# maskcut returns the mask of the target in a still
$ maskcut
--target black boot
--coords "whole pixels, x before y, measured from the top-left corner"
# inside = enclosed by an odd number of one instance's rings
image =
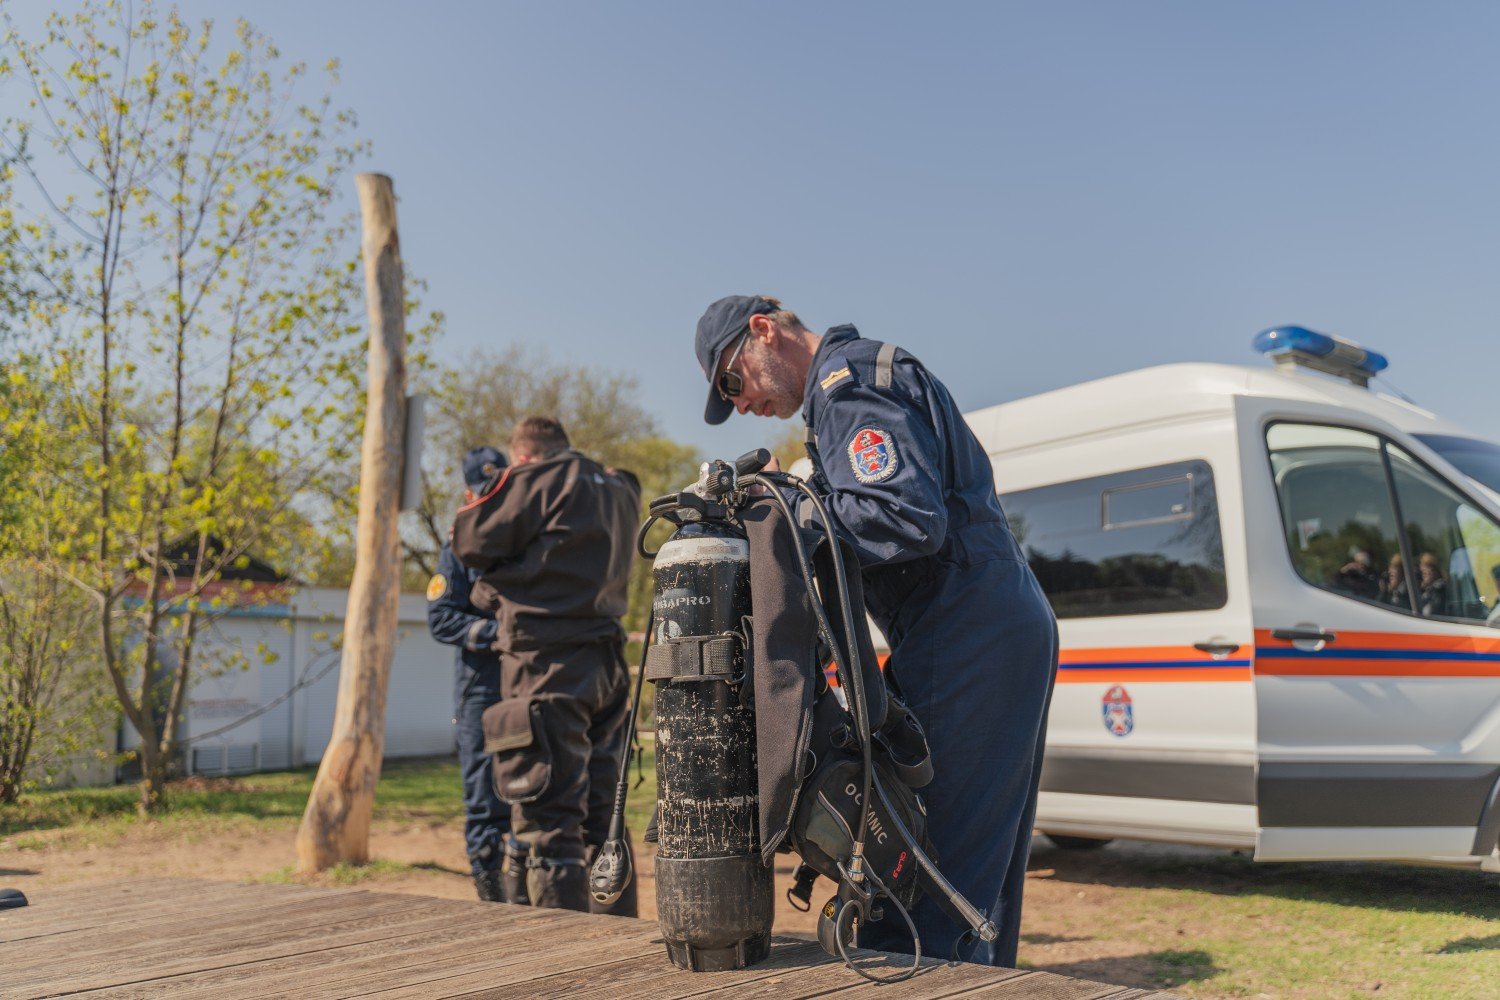
[[[503,890],[502,873],[498,868],[474,873],[473,878],[478,897],[481,901],[494,902],[505,902]]]
[[[527,888],[531,905],[538,907],[567,909],[582,912],[589,912],[588,875],[587,869],[582,859],[556,859],[532,856],[527,862]]]
[[[503,843],[502,882],[503,901],[524,906],[530,903],[527,887],[527,862],[530,852],[529,845],[518,840],[513,835],[508,835]]]

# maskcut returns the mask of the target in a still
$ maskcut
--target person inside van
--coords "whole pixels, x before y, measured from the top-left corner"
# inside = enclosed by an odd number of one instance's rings
[[[1379,575],[1374,568],[1372,558],[1368,550],[1358,549],[1351,554],[1351,560],[1340,569],[1335,585],[1340,589],[1354,596],[1366,599],[1377,599],[1381,584]]]
[[[1420,613],[1425,616],[1432,616],[1447,613],[1447,582],[1436,556],[1430,552],[1424,552],[1419,559],[1419,579]]]
[[[1392,556],[1385,573],[1379,584],[1378,599],[1381,603],[1410,609],[1410,604],[1402,557],[1399,553]]]

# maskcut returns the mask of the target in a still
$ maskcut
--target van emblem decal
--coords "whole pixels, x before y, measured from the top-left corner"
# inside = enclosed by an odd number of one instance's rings
[[[1114,736],[1123,738],[1129,735],[1134,729],[1133,701],[1123,685],[1114,685],[1107,690],[1102,699],[1102,717],[1105,728]]]
[[[871,484],[882,481],[893,475],[897,467],[897,457],[894,445],[888,432],[880,428],[869,427],[858,430],[853,436],[847,450],[852,469],[860,483]]]

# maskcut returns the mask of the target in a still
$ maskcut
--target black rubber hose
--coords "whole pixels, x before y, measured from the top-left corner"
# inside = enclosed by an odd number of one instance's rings
[[[625,740],[611,820],[606,840],[623,838],[624,828],[624,813],[629,781],[628,769],[633,752],[634,739],[638,728],[638,713],[643,689],[646,657],[646,653],[650,646],[654,627],[654,607],[648,614],[648,621],[642,648],[640,667],[631,703],[630,713],[625,730]]]
[[[871,793],[874,777],[872,751],[873,733],[868,711],[861,664],[859,669],[851,670],[852,680],[850,701],[857,705],[856,725],[859,733],[864,767],[862,805],[862,820],[857,839],[861,844],[868,831],[870,813],[873,806]],[[813,503],[821,521],[824,534],[828,540],[835,575],[837,595],[849,645],[848,655],[858,661],[858,644],[854,636],[856,625],[850,601],[846,574],[831,519],[821,500],[800,478],[795,485]],[[801,538],[796,535],[794,526],[794,534],[800,546]]]

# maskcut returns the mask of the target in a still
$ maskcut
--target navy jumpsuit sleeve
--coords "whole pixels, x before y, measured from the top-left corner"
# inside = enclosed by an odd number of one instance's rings
[[[942,546],[948,527],[940,464],[942,450],[925,405],[898,385],[878,387],[850,380],[832,392],[819,409],[815,422],[816,444],[829,491],[822,498],[841,536],[853,545],[864,567],[899,563],[936,553]]]
[[[497,624],[493,618],[476,614],[469,602],[470,576],[453,554],[450,546],[445,544],[440,552],[436,574],[429,583],[427,615],[430,633],[437,641],[471,651],[488,650],[496,640]]]

